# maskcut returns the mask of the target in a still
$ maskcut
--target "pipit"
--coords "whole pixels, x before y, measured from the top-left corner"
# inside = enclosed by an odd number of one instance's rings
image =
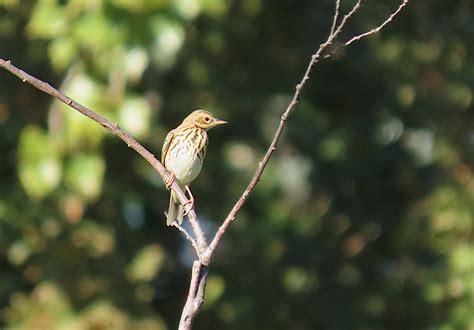
[[[166,183],[167,189],[170,189],[175,179],[182,189],[185,188],[189,195],[189,200],[183,206],[175,195],[172,190],[171,192],[169,207],[166,217],[168,227],[175,220],[181,225],[183,221],[183,217],[194,207],[194,198],[188,185],[197,177],[201,170],[207,147],[209,141],[208,139],[207,130],[216,126],[227,123],[226,121],[215,118],[211,113],[205,110],[196,110],[186,117],[180,125],[169,132],[163,144],[161,161],[172,176]],[[184,206],[188,206],[186,211]]]

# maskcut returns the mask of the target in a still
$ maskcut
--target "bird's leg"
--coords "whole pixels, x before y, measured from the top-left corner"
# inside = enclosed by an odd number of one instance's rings
[[[183,205],[184,211],[185,209],[183,216],[185,216],[194,208],[194,204],[195,200],[193,195],[190,190],[189,185],[185,185],[187,193],[188,192],[190,199],[186,202]],[[186,209],[186,207],[189,203],[190,204],[189,208]]]
[[[174,173],[171,173],[167,180],[165,181],[165,185],[168,191],[169,190],[171,189],[171,187],[175,181],[176,179],[176,175],[175,177]]]

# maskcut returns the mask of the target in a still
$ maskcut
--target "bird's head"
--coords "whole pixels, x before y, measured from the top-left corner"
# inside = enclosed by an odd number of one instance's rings
[[[200,109],[194,111],[184,119],[183,124],[197,126],[203,129],[207,130],[213,127],[227,123],[226,121],[215,118],[211,113],[205,110]]]

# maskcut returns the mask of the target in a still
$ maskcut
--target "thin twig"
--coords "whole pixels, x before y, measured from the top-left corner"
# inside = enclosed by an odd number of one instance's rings
[[[357,11],[360,7],[362,2],[362,0],[358,0],[354,5],[352,9],[345,15],[344,15],[343,19],[339,25],[333,33],[331,34],[330,35],[328,39],[332,39],[331,42],[336,38],[343,29],[348,20],[353,14],[357,12]]]
[[[398,15],[403,8],[408,4],[409,0],[404,0],[402,4],[398,7],[396,11],[391,14],[388,19],[384,21],[384,22],[377,27],[364,33],[355,36],[343,44],[346,46],[346,47],[356,41],[366,37],[372,34],[374,34],[378,32],[389,23],[393,20],[394,17]]]
[[[335,13],[333,18],[333,22],[331,27],[330,34],[328,35],[333,35],[336,25],[339,16],[340,0],[336,0],[335,9]]]
[[[49,84],[40,80],[15,66],[8,60],[4,60],[0,58],[0,66],[11,72],[23,81],[32,85],[42,91],[54,97],[80,113],[98,123],[125,142],[130,147],[142,156],[145,160],[149,162],[152,166],[161,176],[166,183],[170,175],[163,165],[155,158],[153,154],[143,147],[140,143],[119,127],[118,123],[113,123],[102,116],[94,112],[88,108],[73,100],[56,89]],[[197,253],[200,255],[207,249],[207,241],[195,213],[192,209],[188,216],[193,229],[195,233],[198,247]],[[184,193],[176,182],[170,187],[178,197],[181,203],[187,203],[187,199]]]
[[[178,223],[177,221],[173,221],[171,224],[171,226],[173,226],[183,233],[186,239],[191,242],[197,253],[199,253],[199,248],[196,241],[189,233],[186,229],[179,224]]]
[[[404,0],[399,6],[388,18],[375,28],[355,36],[350,39],[332,51],[328,54],[324,56],[324,59],[331,57],[333,55],[338,52],[341,48],[345,48],[353,43],[378,32],[394,19],[409,2],[409,0]]]

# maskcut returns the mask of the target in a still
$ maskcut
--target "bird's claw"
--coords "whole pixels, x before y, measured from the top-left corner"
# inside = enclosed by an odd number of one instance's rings
[[[166,185],[167,190],[170,190],[172,186],[176,179],[175,175],[172,172],[171,174],[165,182],[165,187]]]
[[[183,216],[184,216],[188,215],[190,211],[194,208],[194,199],[191,200],[191,199],[186,202],[185,202],[183,206],[184,210]],[[189,207],[186,207],[187,206]]]
[[[195,200],[193,194],[192,194],[188,185],[186,185],[186,191],[188,192],[190,199],[186,202],[183,204],[184,212],[183,216],[185,216],[194,208],[194,204]],[[189,204],[192,204],[187,208],[185,207]]]

